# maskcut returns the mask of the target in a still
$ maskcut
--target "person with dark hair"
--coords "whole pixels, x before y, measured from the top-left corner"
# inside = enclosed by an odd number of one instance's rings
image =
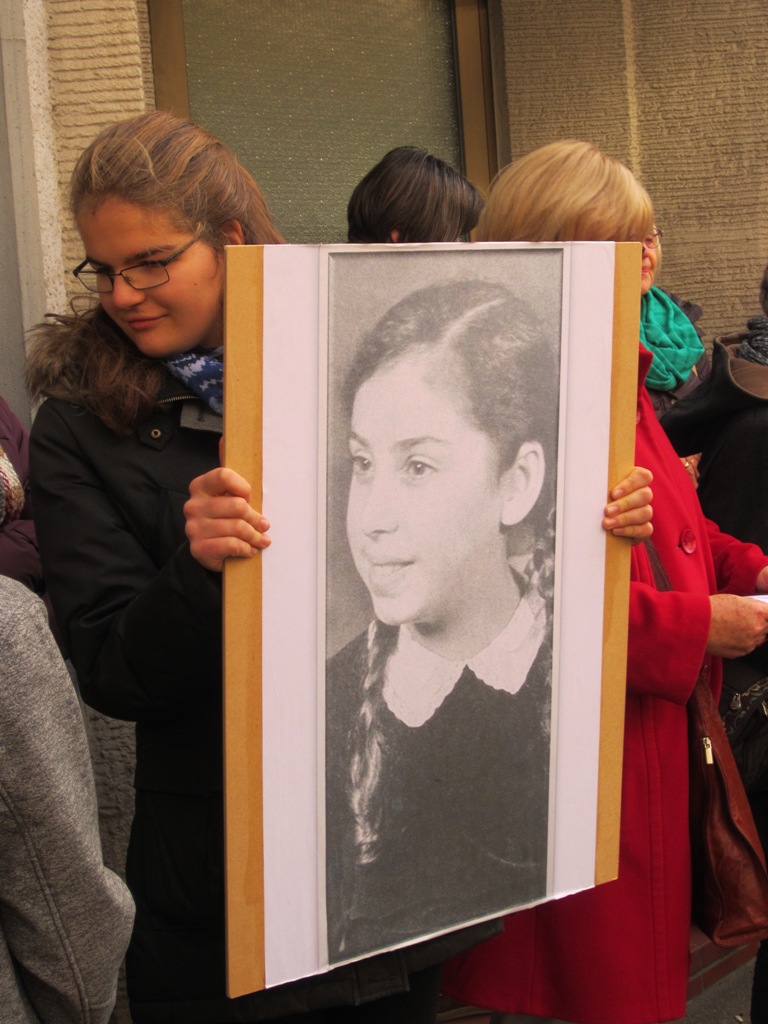
[[[391,150],[366,174],[353,191],[348,206],[348,242],[360,243],[452,242],[461,240],[475,227],[482,208],[482,199],[478,191],[460,172],[438,157],[419,147],[403,146]]]
[[[499,928],[496,920],[453,930],[457,922],[482,914],[465,881],[466,863],[453,865],[442,894],[429,877],[431,861],[422,855],[403,891],[413,906],[393,905],[392,920],[372,921],[395,853],[407,855],[422,838],[433,813],[408,835],[391,816],[401,782],[411,823],[435,792],[435,785],[418,786],[422,775],[410,771],[420,757],[414,744],[398,759],[377,756],[379,729],[408,734],[437,755],[434,764],[451,769],[439,794],[463,787],[482,744],[503,749],[504,766],[516,763],[526,782],[520,801],[537,806],[511,843],[506,829],[511,778],[497,789],[499,830],[489,825],[484,815],[474,832],[463,823],[446,849],[476,865],[486,876],[478,883],[484,900],[510,881],[509,866],[495,863],[496,853],[514,862],[516,892],[540,892],[545,846],[546,743],[531,747],[547,728],[550,684],[547,638],[550,625],[552,435],[551,404],[530,402],[530,383],[553,356],[546,343],[540,353],[526,310],[501,288],[456,283],[447,289],[428,290],[392,309],[371,338],[371,361],[361,351],[346,387],[352,419],[349,535],[359,571],[373,592],[377,621],[369,648],[368,631],[346,648],[329,668],[329,756],[327,801],[329,954],[332,964],[363,955],[385,943],[398,948],[330,971],[330,979],[349,969],[366,978],[378,964],[380,987],[394,969],[407,981],[411,992],[359,1007],[359,1017],[333,1012],[327,1022],[432,1022],[436,1011],[440,962],[457,946],[466,948]],[[225,467],[193,479],[184,509],[191,554],[212,573],[221,572],[227,558],[252,556],[256,539],[249,518],[249,483]],[[650,473],[636,468],[612,490],[602,527],[636,541],[650,533]],[[411,491],[409,531],[419,551],[368,559],[366,533],[384,538],[389,531],[376,517],[394,513],[391,500],[381,498],[378,465],[382,458],[386,478],[398,494]],[[408,657],[449,666],[442,679],[444,705],[407,701]],[[431,430],[451,431],[422,451],[423,425],[410,428],[392,410],[393,395],[414,388],[413,414],[427,410],[423,400],[430,397]],[[536,524],[535,534],[517,560],[518,524]],[[461,750],[454,732],[469,703],[478,709],[472,723],[466,720]],[[401,683],[382,680],[376,662],[392,667],[398,660]],[[431,920],[440,936],[407,945]],[[459,575],[468,586],[455,587],[456,607],[450,608],[450,581]],[[519,409],[501,384],[526,392]],[[453,742],[450,762],[436,748],[444,738]],[[540,779],[530,779],[523,761],[541,765]],[[399,580],[414,579],[410,597],[398,593]],[[519,666],[509,671],[509,647],[518,647]],[[402,864],[390,881],[397,887],[408,873]],[[445,471],[439,474],[436,447],[443,452]],[[418,643],[429,634],[436,649]],[[390,697],[398,715],[383,709]],[[483,568],[469,572],[475,557]],[[434,497],[442,481],[442,502]],[[465,677],[462,658],[471,662]]]
[[[351,469],[346,532],[357,570],[369,592],[375,617],[369,628],[329,661],[326,699],[327,887],[331,960],[383,948],[546,895],[551,689],[551,632],[554,561],[554,489],[557,416],[545,394],[556,377],[557,339],[543,337],[530,308],[502,287],[471,280],[422,288],[392,307],[361,343],[346,384]],[[518,551],[521,530],[527,547]]]

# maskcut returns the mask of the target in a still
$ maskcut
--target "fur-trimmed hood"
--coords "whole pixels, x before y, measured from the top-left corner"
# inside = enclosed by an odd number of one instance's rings
[[[92,411],[111,431],[125,436],[157,405],[158,401],[170,394],[190,394],[171,375],[161,360],[145,357],[101,308],[97,307],[82,314],[51,316],[31,331],[26,373],[27,387],[33,399],[56,398]]]
[[[29,338],[26,368],[26,381],[29,392],[33,399],[56,397],[77,405],[83,405],[86,400],[87,386],[85,381],[86,343],[83,332],[76,329],[76,317],[64,316],[50,317],[33,329]]]

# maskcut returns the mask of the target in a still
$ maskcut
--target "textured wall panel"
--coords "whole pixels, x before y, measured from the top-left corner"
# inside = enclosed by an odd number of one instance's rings
[[[510,146],[513,159],[539,145],[560,138],[584,138],[626,159],[630,153],[630,128],[626,82],[626,64],[621,3],[611,0],[603,2],[564,3],[560,0],[532,3],[528,0],[502,0],[502,19],[504,34],[504,57],[510,129]]]
[[[513,158],[540,144],[564,137],[587,138],[631,165],[651,193],[665,235],[664,267],[658,283],[704,305],[703,325],[708,336],[738,327],[757,309],[757,289],[768,254],[768,184],[765,161],[768,126],[765,115],[768,74],[765,0],[711,4],[695,0],[657,0],[652,4],[621,0],[585,0],[577,5],[556,0],[543,3],[501,0],[504,36],[505,70]]]
[[[636,4],[636,77],[639,135],[642,141],[642,175],[657,207],[657,218],[665,229],[664,264],[661,283],[701,303],[705,311],[703,322],[708,334],[742,327],[746,316],[758,310],[758,287],[768,256],[768,201],[766,96],[768,92],[768,57],[765,2],[709,4],[688,0],[665,3],[664,18],[644,19],[642,5]]]
[[[227,141],[258,180],[282,232],[293,242],[329,242],[346,240],[346,204],[356,182],[390,147],[409,144],[422,146],[455,163],[460,163],[449,3],[445,0],[367,0],[308,3],[297,0],[183,0],[191,116]]]
[[[149,19],[147,7],[147,0],[135,0],[137,20],[138,38],[141,61],[141,75],[146,109],[155,109],[155,102],[153,68]]]

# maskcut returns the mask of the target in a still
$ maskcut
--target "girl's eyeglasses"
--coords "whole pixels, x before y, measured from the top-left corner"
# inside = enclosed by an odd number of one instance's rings
[[[195,243],[201,237],[197,235],[180,249],[163,259],[146,261],[117,272],[105,269],[94,269],[87,266],[90,260],[86,259],[71,272],[84,287],[90,291],[103,294],[112,292],[115,278],[120,276],[133,288],[141,291],[150,289],[163,284],[171,279],[167,267]]]

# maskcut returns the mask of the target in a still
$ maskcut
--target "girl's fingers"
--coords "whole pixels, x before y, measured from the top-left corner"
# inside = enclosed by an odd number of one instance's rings
[[[226,558],[249,558],[272,543],[266,532],[270,525],[268,519],[250,506],[251,489],[249,483],[237,473],[226,467],[220,467],[194,479],[190,485],[190,496],[184,506],[185,528],[193,557],[211,571],[221,571]]]
[[[603,525],[606,529],[635,525],[641,525],[651,521],[653,517],[653,508],[649,499],[636,506],[630,505],[624,506],[620,503],[615,503],[606,507]]]
[[[187,526],[187,534],[190,540],[207,540],[230,537],[237,540],[241,540],[252,546],[259,546],[269,524],[263,517],[258,517],[258,522],[264,524],[264,528],[260,529],[256,526],[242,518],[205,518],[188,519]]]

